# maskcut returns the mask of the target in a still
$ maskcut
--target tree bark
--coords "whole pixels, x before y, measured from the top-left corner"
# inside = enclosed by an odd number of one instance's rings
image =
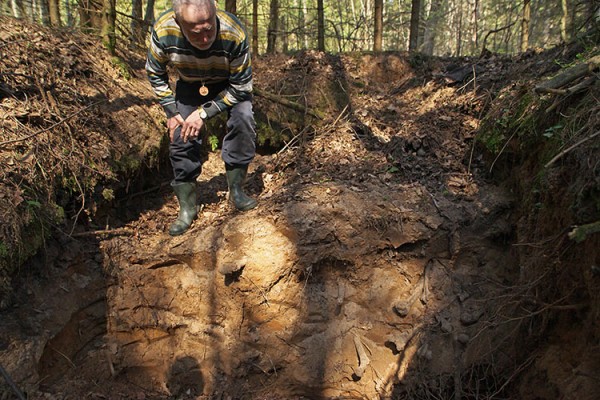
[[[523,14],[521,26],[521,43],[520,48],[521,52],[525,52],[529,46],[529,28],[531,16],[531,7],[530,0],[524,0],[523,10]]]
[[[421,4],[421,0],[412,0],[411,11],[410,27],[409,42],[409,51],[416,51],[418,46],[419,23]]]
[[[271,0],[269,17],[270,17],[269,25],[267,35],[267,53],[271,54],[276,52],[277,36],[278,27],[279,19],[279,7],[278,0]]]
[[[144,25],[142,22],[142,11],[143,7],[142,4],[142,0],[131,0],[132,8],[131,14],[132,18],[130,24],[131,33],[130,40],[131,45],[135,47],[139,44],[143,43],[144,35]]]
[[[59,27],[62,25],[60,15],[60,8],[59,4],[60,4],[59,0],[49,0],[48,2],[49,10],[49,14],[50,24],[54,27]]]
[[[154,8],[155,0],[148,0],[147,3],[145,12],[144,19],[146,26],[147,27],[152,26],[154,23]]]
[[[252,16],[252,50],[253,54],[258,55],[259,51],[258,39],[258,0],[253,0],[252,5],[253,9]]]
[[[318,39],[318,50],[325,52],[325,25],[324,8],[324,4],[323,0],[317,0],[317,9],[318,31],[317,35]]]
[[[39,0],[39,8],[40,22],[45,26],[50,26],[51,23],[49,13],[50,15],[49,8],[49,0]]]
[[[237,4],[236,0],[226,0],[225,6],[225,10],[233,14],[237,15]]]
[[[567,30],[568,20],[568,7],[567,0],[561,0],[562,13],[561,18],[561,40],[566,43],[568,40],[568,34]]]
[[[443,14],[443,0],[432,0],[431,9],[426,21],[425,25],[425,29],[423,43],[421,47],[421,51],[425,54],[429,55],[433,55],[435,46],[435,40],[438,28],[438,24]]]
[[[374,42],[373,51],[382,51],[383,37],[383,0],[375,0],[374,11]]]
[[[102,23],[101,36],[105,47],[111,55],[115,56],[116,52],[116,0],[103,0],[102,17]]]

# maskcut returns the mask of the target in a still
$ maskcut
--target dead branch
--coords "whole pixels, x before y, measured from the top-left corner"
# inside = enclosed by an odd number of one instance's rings
[[[485,51],[486,47],[486,43],[489,36],[495,33],[501,32],[502,31],[508,29],[514,25],[517,21],[515,21],[510,24],[500,28],[488,31],[485,36],[483,40],[482,51],[482,55]]]
[[[133,229],[129,228],[118,228],[114,229],[99,230],[82,232],[78,233],[74,233],[69,236],[73,237],[85,237],[90,236],[113,235],[132,235],[135,233]]]
[[[572,231],[568,233],[568,238],[575,241],[578,243],[584,241],[587,237],[589,235],[600,232],[600,221],[596,221],[596,222],[583,225],[575,227]]]
[[[548,168],[550,166],[555,162],[561,158],[566,154],[577,147],[589,140],[592,139],[597,136],[600,135],[600,131],[597,132],[583,139],[564,150],[560,153],[557,155],[544,166],[544,168]]]
[[[262,90],[255,87],[253,88],[253,92],[255,95],[277,103],[292,109],[300,112],[305,113],[315,118],[320,119],[324,118],[323,114],[315,110],[306,107],[298,103],[289,100],[268,92]]]
[[[24,137],[7,141],[0,142],[0,147],[3,147],[7,145],[27,140],[47,131],[48,131],[70,119],[83,112],[97,105],[108,100],[100,100],[89,105],[71,114],[57,122],[48,127],[43,129]]]
[[[534,91],[538,93],[555,93],[552,89],[558,89],[592,72],[596,69],[600,67],[600,55],[590,58],[587,63],[583,63],[569,68],[553,78],[539,84],[535,87]]]

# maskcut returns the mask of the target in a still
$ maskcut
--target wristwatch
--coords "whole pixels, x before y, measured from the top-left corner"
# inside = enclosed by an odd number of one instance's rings
[[[199,113],[200,117],[204,120],[207,118],[207,114],[205,110],[201,107],[199,109]]]

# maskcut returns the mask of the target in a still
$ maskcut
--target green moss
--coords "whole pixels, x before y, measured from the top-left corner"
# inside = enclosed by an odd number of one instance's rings
[[[113,66],[117,69],[122,78],[126,80],[131,80],[132,76],[131,70],[128,64],[119,57],[115,56],[111,58],[111,62]]]

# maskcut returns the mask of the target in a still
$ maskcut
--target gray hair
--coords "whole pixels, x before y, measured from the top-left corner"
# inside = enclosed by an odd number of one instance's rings
[[[211,13],[216,13],[216,5],[215,0],[172,0],[172,6],[175,13],[177,17],[181,17],[181,11],[183,6],[194,6],[198,8],[203,8],[208,7]]]

